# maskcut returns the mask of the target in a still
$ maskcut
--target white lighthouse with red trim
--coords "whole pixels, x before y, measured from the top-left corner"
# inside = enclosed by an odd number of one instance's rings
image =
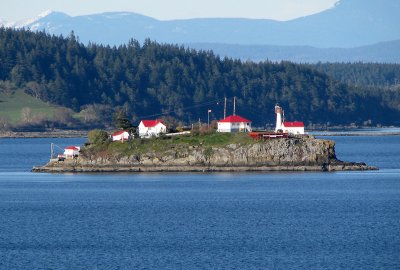
[[[299,121],[291,122],[286,122],[284,118],[284,112],[282,108],[278,105],[275,106],[276,119],[276,123],[275,132],[280,132],[292,134],[297,134],[301,135],[305,133],[304,128],[304,123]]]

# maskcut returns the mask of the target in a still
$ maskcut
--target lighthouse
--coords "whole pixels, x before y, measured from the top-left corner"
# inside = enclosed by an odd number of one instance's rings
[[[281,132],[290,134],[301,135],[305,133],[304,130],[304,123],[302,122],[297,121],[293,122],[286,122],[284,118],[284,112],[282,108],[277,104],[275,107],[276,119],[276,125],[275,132]]]
[[[276,125],[275,132],[278,132],[278,130],[283,131],[283,111],[281,107],[277,104],[275,107],[276,119]]]

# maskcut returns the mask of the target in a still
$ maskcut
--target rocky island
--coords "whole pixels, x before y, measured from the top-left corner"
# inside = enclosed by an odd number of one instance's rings
[[[50,161],[47,165],[32,168],[34,172],[163,172],[222,172],[227,171],[231,172],[258,171],[337,171],[360,170],[373,170],[377,169],[364,163],[344,162],[337,159],[335,152],[335,142],[328,140],[323,140],[308,136],[262,140],[255,140],[244,134],[229,134],[214,133],[199,135],[188,135],[172,137],[163,137],[147,139],[134,139],[123,143],[117,142],[105,141],[87,144],[83,147],[79,156],[61,161]]]

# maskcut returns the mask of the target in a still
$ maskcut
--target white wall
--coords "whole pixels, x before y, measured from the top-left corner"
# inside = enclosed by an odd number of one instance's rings
[[[120,141],[125,140],[123,141],[129,140],[129,133],[127,132],[125,132],[121,134],[116,136],[112,136],[113,141]]]
[[[304,131],[304,127],[284,127],[283,130],[283,132],[291,134],[302,134],[306,133]]]
[[[218,127],[217,132],[250,132],[251,130],[251,124],[249,123],[242,122],[238,123],[222,122],[218,122]]]
[[[145,127],[142,122],[140,122],[139,127],[139,136],[143,138],[147,138],[155,136],[159,136],[162,133],[166,133],[166,127],[164,124],[160,123],[159,123],[153,127]]]

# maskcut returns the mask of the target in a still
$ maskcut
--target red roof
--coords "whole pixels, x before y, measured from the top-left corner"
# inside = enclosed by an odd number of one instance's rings
[[[122,130],[117,132],[111,135],[113,136],[117,136],[122,134],[128,131]]]
[[[80,149],[75,146],[69,146],[64,149],[66,150],[78,150]]]
[[[231,115],[233,116],[229,116],[222,120],[221,120],[217,122],[230,123],[228,122],[233,123],[238,123],[242,122],[251,123],[251,121],[240,116],[236,115]]]
[[[302,122],[297,121],[295,122],[285,122],[283,123],[284,127],[304,127],[304,123]]]
[[[142,120],[143,125],[146,127],[153,127],[157,125],[158,123],[162,123],[163,124],[161,120]]]

